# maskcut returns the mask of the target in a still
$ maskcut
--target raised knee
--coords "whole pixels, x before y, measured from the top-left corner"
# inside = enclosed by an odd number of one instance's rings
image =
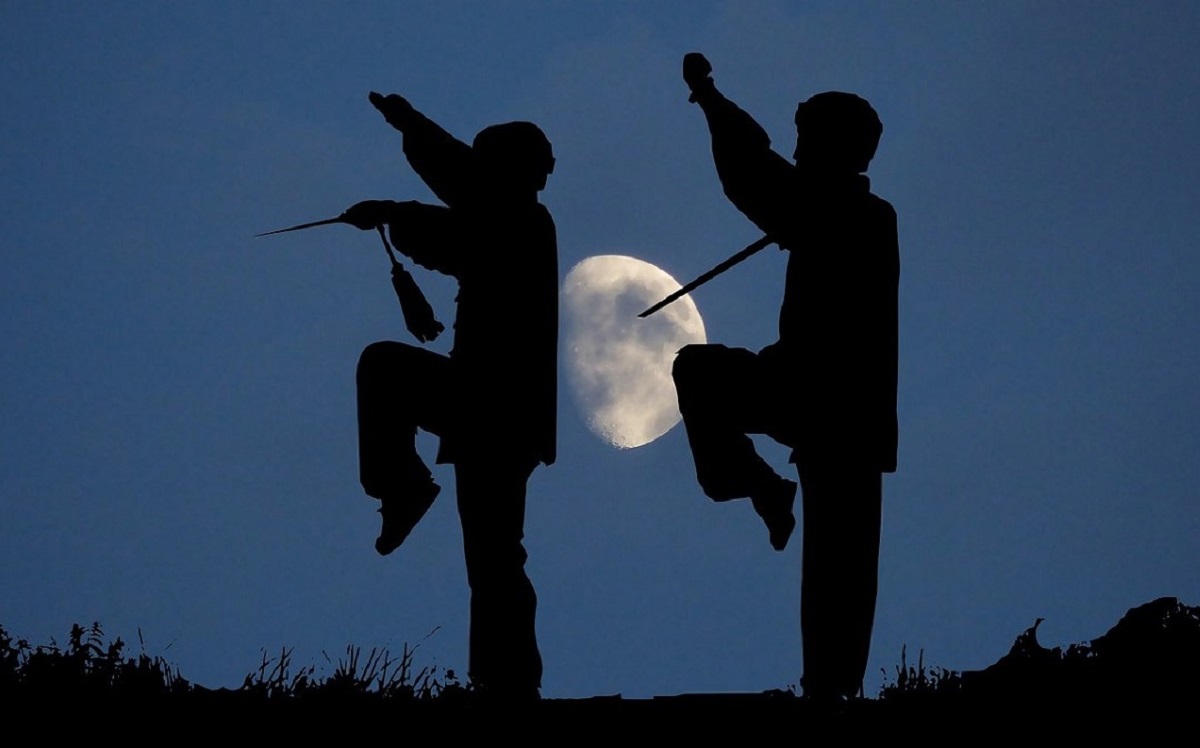
[[[398,354],[398,349],[402,347],[402,344],[392,341],[377,341],[366,346],[360,355],[358,367],[372,367],[381,364],[384,360],[394,359]]]
[[[358,376],[361,380],[365,373],[372,374],[405,370],[411,368],[411,360],[414,349],[410,346],[394,341],[378,341],[367,346],[360,355],[357,368]]]
[[[701,344],[689,344],[680,349],[676,355],[672,367],[672,375],[676,382],[692,380],[697,369],[703,365],[702,363],[705,358],[707,345]]]
[[[385,341],[379,341],[371,344],[364,348],[358,360],[358,369],[360,372],[365,369],[373,369],[379,366],[388,356],[388,352],[390,348],[389,342]]]
[[[684,389],[697,392],[706,391],[723,378],[722,372],[727,368],[730,349],[721,344],[690,344],[680,349],[675,358],[672,368],[672,374],[677,390]]]

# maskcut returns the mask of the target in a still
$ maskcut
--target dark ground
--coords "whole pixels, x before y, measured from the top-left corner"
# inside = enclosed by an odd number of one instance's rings
[[[1008,655],[981,671],[956,671],[903,661],[877,698],[819,704],[779,690],[753,694],[689,694],[648,699],[623,699],[619,695],[519,703],[490,699],[457,682],[452,673],[413,672],[411,651],[392,661],[384,653],[349,650],[332,676],[316,680],[311,667],[291,673],[287,653],[262,663],[241,688],[211,690],[188,682],[161,658],[125,657],[121,640],[104,644],[99,626],[74,628],[66,646],[31,646],[0,631],[0,710],[10,731],[23,722],[45,734],[101,735],[121,723],[129,729],[161,722],[168,730],[210,734],[269,734],[275,738],[341,734],[356,741],[374,733],[391,743],[420,737],[586,741],[596,738],[644,739],[734,736],[792,741],[801,735],[873,736],[956,742],[970,734],[1101,736],[1112,730],[1134,730],[1141,740],[1156,732],[1190,742],[1200,721],[1200,607],[1185,606],[1175,598],[1162,598],[1132,609],[1105,634],[1085,643],[1047,650],[1036,641],[1037,623],[1017,637]]]

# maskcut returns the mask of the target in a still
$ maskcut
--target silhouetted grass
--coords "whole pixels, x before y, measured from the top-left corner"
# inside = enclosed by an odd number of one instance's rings
[[[549,731],[551,722],[574,721],[576,730],[612,730],[630,720],[650,720],[701,735],[729,720],[747,720],[761,727],[809,719],[868,729],[872,726],[940,724],[963,718],[989,720],[1006,725],[1046,720],[1093,728],[1114,720],[1151,718],[1168,725],[1193,712],[1200,700],[1200,608],[1186,606],[1174,598],[1163,598],[1130,610],[1111,630],[1090,642],[1048,649],[1037,643],[1038,621],[1018,637],[1007,655],[981,671],[959,671],[927,665],[922,651],[913,665],[902,647],[900,662],[875,699],[861,699],[841,704],[813,703],[786,691],[772,690],[759,694],[698,694],[642,700],[610,698],[538,701],[536,724]],[[276,657],[266,654],[237,689],[210,689],[191,683],[161,657],[127,656],[121,638],[106,642],[99,623],[72,627],[66,642],[33,646],[0,628],[0,704],[16,715],[22,707],[60,706],[72,713],[87,705],[128,706],[135,713],[176,705],[195,716],[227,715],[235,710],[254,715],[290,715],[288,723],[298,730],[304,719],[354,714],[388,722],[401,714],[439,728],[467,729],[458,715],[480,715],[480,706],[492,706],[450,670],[415,666],[416,647],[405,644],[397,658],[384,649],[349,646],[337,660],[324,656],[332,672],[322,676],[313,665],[294,667],[291,649],[281,649]],[[486,721],[471,729],[488,730]]]
[[[73,625],[65,645],[60,647],[53,639],[49,644],[32,646],[25,640],[15,640],[0,626],[0,695],[75,697],[81,698],[167,696],[184,694],[192,688],[172,665],[160,657],[150,657],[144,653],[127,659],[124,655],[125,642],[119,638],[105,644],[102,630],[98,622],[88,627]]]
[[[894,679],[884,684],[879,701],[931,708],[980,710],[1013,707],[1048,711],[1073,709],[1092,714],[1114,709],[1114,713],[1167,714],[1184,707],[1190,712],[1200,704],[1200,607],[1185,606],[1177,598],[1164,597],[1129,610],[1107,633],[1088,642],[1050,649],[1037,642],[1037,630],[1043,619],[1039,619],[1017,638],[1009,652],[994,664],[980,671],[958,671],[925,665],[922,652],[915,667],[907,664],[904,648]]]
[[[417,648],[405,644],[398,659],[393,658],[388,649],[374,648],[365,653],[359,646],[347,645],[344,656],[333,662],[326,653],[324,658],[334,668],[331,675],[317,678],[315,666],[309,665],[291,673],[291,649],[283,649],[278,657],[270,658],[264,653],[259,667],[246,676],[239,691],[269,699],[311,699],[315,698],[399,701],[425,701],[469,693],[471,686],[459,682],[453,670],[440,671],[428,665],[414,671],[414,655]]]
[[[178,703],[221,700],[233,703],[294,702],[418,702],[452,698],[470,693],[470,685],[461,683],[452,670],[441,670],[432,666],[414,667],[415,647],[405,644],[398,659],[386,649],[373,648],[366,652],[350,644],[335,662],[325,655],[333,673],[320,677],[314,665],[292,670],[292,650],[284,648],[276,658],[264,653],[258,668],[248,673],[239,689],[210,689],[191,683],[161,656],[125,657],[125,643],[120,637],[105,643],[102,627],[98,622],[88,627],[73,625],[64,647],[53,640],[48,644],[32,646],[25,639],[15,639],[0,625],[0,703],[53,701],[71,703],[118,700],[123,701],[168,700]]]
[[[908,664],[906,652],[907,647],[903,646],[901,652],[901,663],[895,667],[895,676],[893,681],[888,681],[888,672],[884,670],[885,682],[879,694],[880,699],[896,700],[925,698],[932,694],[941,694],[959,692],[962,687],[962,673],[935,666],[927,667],[924,662],[924,649],[919,652],[917,665]]]

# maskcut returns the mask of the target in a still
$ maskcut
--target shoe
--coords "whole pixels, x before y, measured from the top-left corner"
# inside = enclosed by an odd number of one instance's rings
[[[796,524],[793,509],[797,487],[794,481],[782,479],[767,492],[751,497],[755,511],[763,520],[769,532],[770,545],[777,551],[784,551]]]
[[[441,489],[434,481],[430,480],[417,490],[405,492],[403,498],[391,498],[381,499],[381,505],[378,510],[382,518],[382,526],[380,534],[375,543],[375,548],[379,554],[385,556],[391,553],[401,545],[431,506]]]

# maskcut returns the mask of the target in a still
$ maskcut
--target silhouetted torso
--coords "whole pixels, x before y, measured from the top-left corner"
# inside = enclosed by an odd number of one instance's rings
[[[898,348],[897,304],[899,256],[895,213],[890,204],[870,192],[869,178],[859,174],[808,174],[773,151],[765,131],[751,117],[714,88],[696,96],[709,122],[714,160],[724,191],[734,205],[789,252],[777,343],[762,352],[772,363],[784,368],[794,384],[781,404],[794,424],[794,459],[854,461],[889,473],[896,469],[897,430],[896,403]]]
[[[461,396],[459,420],[442,439],[438,462],[454,462],[467,450],[502,450],[549,465],[555,461],[558,282],[556,231],[549,210],[534,200],[505,200],[502,188],[489,189],[472,162],[469,147],[417,112],[404,129],[404,151],[413,167],[448,207],[411,203],[400,203],[401,212],[391,224],[392,242],[419,265],[457,278],[459,286],[451,359],[455,362]]]

